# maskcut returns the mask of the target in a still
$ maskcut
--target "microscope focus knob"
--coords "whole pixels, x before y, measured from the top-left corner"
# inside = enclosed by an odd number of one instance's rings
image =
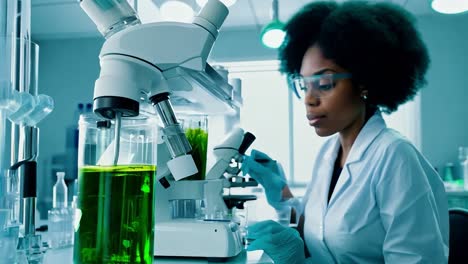
[[[242,142],[238,150],[241,155],[244,155],[246,150],[248,149],[255,140],[256,138],[252,133],[248,132],[247,131],[244,135],[243,141]]]

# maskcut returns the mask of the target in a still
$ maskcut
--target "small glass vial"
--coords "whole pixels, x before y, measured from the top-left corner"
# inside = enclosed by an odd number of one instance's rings
[[[48,211],[48,218],[50,238],[49,244],[50,244],[52,248],[58,248],[72,245],[73,241],[73,208],[68,208],[68,190],[64,180],[65,174],[64,172],[57,172],[57,181],[53,188],[53,208]]]
[[[57,177],[57,180],[53,188],[53,208],[65,208],[67,207],[68,197],[68,192],[67,187],[64,180],[65,174],[64,172],[58,172],[56,173]]]
[[[445,165],[444,172],[444,181],[447,182],[453,182],[454,180],[454,164],[452,163],[448,163]]]

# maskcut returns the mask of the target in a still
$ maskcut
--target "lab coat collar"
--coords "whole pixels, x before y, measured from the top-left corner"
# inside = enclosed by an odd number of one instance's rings
[[[375,114],[369,119],[359,133],[358,136],[354,142],[346,162],[347,164],[359,161],[362,157],[364,153],[373,141],[381,131],[387,127],[385,122],[382,117],[381,112],[377,110]],[[333,166],[334,163],[337,157],[338,151],[340,147],[339,135],[337,133],[332,140],[331,138],[331,147],[327,149],[323,156],[324,160],[329,166]]]
[[[349,154],[347,158],[346,164],[353,163],[361,160],[365,152],[369,147],[370,145],[381,132],[387,127],[385,122],[382,117],[381,112],[377,110],[375,114],[369,119],[359,133],[356,139],[353,144]]]
[[[341,145],[340,143],[339,136],[340,135],[336,134],[330,140],[330,147],[326,149],[326,151],[323,156],[323,160],[329,167],[333,167],[335,161],[337,157],[338,151]]]

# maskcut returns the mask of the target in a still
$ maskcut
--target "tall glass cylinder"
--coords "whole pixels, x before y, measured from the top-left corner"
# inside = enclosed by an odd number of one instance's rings
[[[185,180],[205,180],[206,176],[207,155],[208,137],[208,120],[206,115],[179,115],[179,121],[181,125],[192,148],[192,155],[196,165],[198,169],[198,173],[192,176],[185,178]]]
[[[78,171],[78,211],[81,216],[75,229],[74,258],[74,263],[92,264],[129,263],[142,263],[149,264],[153,262],[154,228],[154,181],[156,173],[156,159],[158,120],[153,117],[122,118],[119,141],[120,147],[115,148],[115,123],[107,120],[100,120],[92,114],[80,116],[79,126]],[[115,154],[116,148],[118,152],[117,160]]]

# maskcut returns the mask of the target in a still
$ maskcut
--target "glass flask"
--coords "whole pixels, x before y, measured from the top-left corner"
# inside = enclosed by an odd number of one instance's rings
[[[122,118],[119,133],[115,132],[115,121],[101,120],[91,113],[80,115],[79,127],[78,170],[78,188],[77,215],[81,217],[75,221],[74,263],[86,264],[141,263],[150,264],[153,260],[154,234],[154,185],[156,173],[156,159],[158,124],[158,118],[141,116],[129,118]],[[115,146],[116,134],[119,138],[119,147]],[[118,157],[114,156],[117,149]]]
[[[198,173],[189,177],[185,178],[185,180],[205,180],[206,174],[207,158],[208,136],[208,120],[206,115],[179,115],[179,121],[181,125],[192,148],[192,155],[198,170]]]

